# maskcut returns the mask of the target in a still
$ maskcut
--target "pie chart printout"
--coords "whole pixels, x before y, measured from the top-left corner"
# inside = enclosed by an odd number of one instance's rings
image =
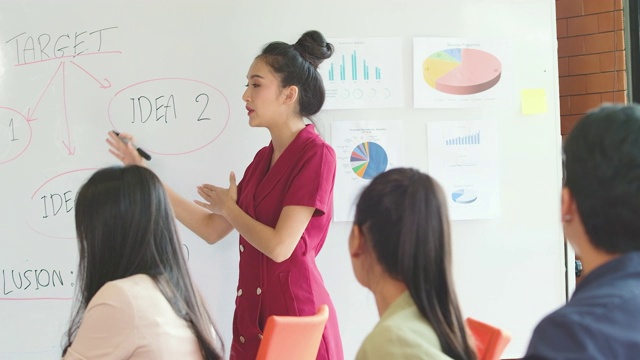
[[[475,202],[477,199],[477,195],[473,190],[465,189],[458,189],[451,194],[452,198],[452,199],[455,203],[464,204],[469,204]]]
[[[501,77],[502,67],[500,60],[490,53],[481,50],[468,48],[452,48],[432,53],[423,63],[423,73],[424,81],[432,88],[441,92],[453,95],[469,95],[479,93],[488,90],[498,83]]]
[[[387,154],[383,147],[374,142],[363,142],[354,148],[350,157],[350,162],[352,170],[358,177],[369,180],[386,170],[388,163],[388,159]]]

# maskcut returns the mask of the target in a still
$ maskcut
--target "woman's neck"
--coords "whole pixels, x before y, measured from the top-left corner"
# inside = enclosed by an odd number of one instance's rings
[[[302,118],[292,119],[281,124],[280,126],[269,128],[271,136],[274,153],[272,159],[272,166],[290,143],[294,140],[297,135],[305,126],[305,124]]]
[[[396,280],[385,274],[371,289],[375,297],[379,315],[381,317],[386,312],[390,305],[398,299],[407,289],[406,285],[402,282]]]

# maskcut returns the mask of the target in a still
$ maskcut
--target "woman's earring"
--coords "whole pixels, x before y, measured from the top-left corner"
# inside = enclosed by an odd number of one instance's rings
[[[572,216],[570,215],[563,215],[562,219],[564,221],[562,222],[567,222],[571,220],[572,218]]]

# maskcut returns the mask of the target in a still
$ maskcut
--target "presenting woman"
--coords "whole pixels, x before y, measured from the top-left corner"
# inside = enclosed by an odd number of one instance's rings
[[[229,189],[206,184],[197,188],[203,201],[190,202],[168,189],[178,220],[211,245],[222,239],[234,228],[240,233],[239,250],[240,254],[239,277],[233,326],[232,359],[255,359],[266,320],[271,315],[311,316],[322,303],[330,306],[330,315],[318,352],[318,359],[343,359],[342,349],[336,313],[315,262],[315,258],[325,242],[333,211],[332,202],[336,168],[335,152],[316,132],[314,126],[303,121],[319,112],[324,102],[325,92],[317,67],[334,52],[332,47],[318,31],[308,31],[294,44],[272,42],[256,57],[247,74],[247,89],[243,95],[250,126],[267,128],[271,135],[271,143],[259,151],[245,172],[241,182],[236,186],[235,174],[231,173]],[[125,163],[143,164],[144,160],[138,155],[128,134],[109,134],[110,152]]]

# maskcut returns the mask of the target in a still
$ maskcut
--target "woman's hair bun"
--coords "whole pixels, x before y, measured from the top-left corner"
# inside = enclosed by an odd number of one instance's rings
[[[308,61],[316,68],[326,59],[328,59],[334,53],[334,48],[332,44],[328,43],[322,34],[315,30],[311,30],[304,33],[293,46],[300,54],[304,59]]]

